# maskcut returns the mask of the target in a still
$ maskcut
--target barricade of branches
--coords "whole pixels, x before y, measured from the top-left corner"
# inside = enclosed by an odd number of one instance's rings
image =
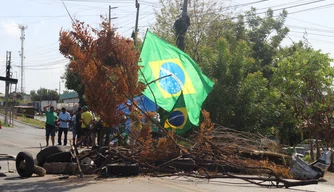
[[[254,174],[263,174],[267,176],[266,180],[270,180],[271,176],[277,177],[271,181],[279,181],[276,167],[269,163],[264,163],[242,156],[239,152],[250,152],[261,149],[261,135],[235,131],[212,123],[208,112],[204,111],[202,113],[204,120],[201,124],[195,139],[189,141],[175,135],[173,131],[168,132],[163,127],[152,120],[152,114],[143,112],[132,99],[144,90],[145,86],[138,83],[138,76],[139,66],[137,65],[139,54],[134,48],[131,40],[120,37],[111,30],[108,22],[104,21],[100,30],[94,29],[82,22],[77,21],[73,25],[73,31],[60,31],[60,51],[66,58],[71,59],[67,69],[74,73],[78,74],[85,89],[85,97],[91,109],[96,113],[109,125],[118,125],[124,113],[119,111],[119,106],[130,100],[129,111],[128,115],[132,122],[128,142],[123,141],[124,147],[103,147],[79,155],[81,160],[88,156],[94,160],[94,172],[102,174],[106,171],[105,167],[109,164],[116,163],[126,163],[135,164],[140,167],[141,172],[153,174],[160,174],[164,173],[173,174],[193,174],[195,171],[197,176],[209,178],[225,175],[229,177],[231,172]],[[151,131],[152,124],[156,124],[163,135],[159,138],[153,138]],[[280,167],[281,176],[289,177],[283,174],[288,172],[288,168]],[[121,141],[125,139],[120,134],[115,137]],[[182,140],[189,145],[182,145],[176,141]]]
[[[116,147],[103,147],[92,152],[90,156],[94,159],[96,167],[95,173],[105,174],[105,167],[109,164],[118,163],[135,164],[139,166],[140,172],[155,176],[168,176],[177,175],[192,176],[200,178],[238,178],[259,185],[267,186],[286,187],[297,185],[315,184],[315,181],[294,182],[290,182],[281,178],[291,178],[288,167],[276,164],[268,160],[256,160],[241,156],[239,152],[238,142],[244,143],[247,139],[252,142],[246,143],[250,150],[255,149],[259,146],[260,141],[256,142],[250,138],[256,138],[261,139],[261,136],[238,132],[234,135],[228,137],[235,137],[236,144],[231,139],[227,137],[228,144],[219,140],[215,140],[215,134],[222,129],[227,133],[229,129],[215,126],[210,120],[208,112],[204,111],[202,113],[204,120],[200,126],[197,139],[196,144],[188,148],[180,149],[180,145],[175,142],[176,138],[173,132],[166,132],[170,135],[156,139],[152,138],[150,125],[151,121],[140,121],[137,125],[136,134],[130,134],[133,138],[133,143],[129,142],[126,146]],[[237,176],[231,173],[237,173],[250,176]]]

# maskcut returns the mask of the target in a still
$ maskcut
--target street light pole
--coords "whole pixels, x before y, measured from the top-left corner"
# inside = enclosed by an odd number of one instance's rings
[[[136,0],[136,2],[135,6],[137,10],[136,14],[136,18],[135,27],[133,35],[134,40],[134,44],[136,47],[137,43],[138,29],[138,27],[139,14],[140,4],[138,2],[138,0]]]

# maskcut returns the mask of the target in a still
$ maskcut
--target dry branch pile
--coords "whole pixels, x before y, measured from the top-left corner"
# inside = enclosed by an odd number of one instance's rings
[[[155,174],[170,173],[168,174],[189,173],[195,173],[208,177],[214,175],[223,175],[232,172],[246,174],[257,174],[264,173],[264,168],[270,168],[275,173],[282,177],[289,178],[289,168],[285,166],[277,165],[267,160],[255,160],[242,155],[242,152],[250,153],[255,150],[259,150],[262,147],[261,142],[262,136],[257,134],[245,133],[222,127],[216,127],[210,122],[209,112],[203,111],[204,121],[201,125],[198,133],[196,133],[197,138],[190,140],[184,139],[174,135],[173,132],[168,132],[167,136],[156,139],[152,138],[151,130],[148,123],[141,122],[141,129],[136,128],[136,134],[130,134],[133,140],[129,145],[121,147],[104,147],[98,150],[92,151],[90,156],[95,162],[96,173],[103,173],[106,165],[111,164],[120,163],[137,164],[140,168],[141,172]],[[182,141],[183,145],[178,144]]]
[[[222,127],[216,127],[211,123],[208,112],[202,111],[205,121],[201,123],[199,132],[196,139],[188,140],[174,135],[174,132],[168,132],[165,136],[158,139],[153,139],[150,128],[147,123],[140,122],[142,128],[136,130],[136,135],[132,135],[134,142],[126,146],[118,147],[104,147],[80,153],[78,157],[81,160],[89,156],[94,162],[93,171],[90,172],[105,176],[126,176],[135,175],[139,173],[146,174],[153,176],[171,176],[176,175],[191,176],[199,178],[236,178],[244,180],[254,184],[264,186],[287,187],[312,184],[316,184],[318,180],[292,182],[281,178],[291,178],[288,167],[276,164],[266,159],[262,160],[258,160],[242,155],[242,151],[251,153],[254,150],[259,150],[263,145],[263,137],[258,134],[245,133],[236,131]],[[238,176],[233,174],[244,175],[249,176]],[[183,146],[179,144],[182,139]]]

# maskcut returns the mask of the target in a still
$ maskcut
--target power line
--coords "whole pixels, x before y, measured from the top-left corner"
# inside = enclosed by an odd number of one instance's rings
[[[288,14],[291,14],[289,15],[302,12],[314,10],[327,8],[332,7],[334,6],[334,3],[330,4],[320,6],[307,9],[296,11]]]
[[[298,3],[302,1],[306,1],[304,0],[298,0],[296,1],[291,2],[287,3],[286,3],[275,5],[268,7],[261,8],[257,8],[257,10],[270,9],[268,8],[280,7],[284,6],[291,5]]]
[[[324,36],[322,37],[334,37],[334,35],[319,34],[315,33],[308,33],[307,31],[305,32],[295,31],[291,31],[289,32],[295,33],[299,33],[307,35]]]
[[[302,20],[300,19],[295,18],[288,16],[288,18],[299,21],[310,24],[322,27],[330,29],[333,29],[334,31],[334,28],[332,27],[327,26],[318,24],[316,23],[311,22]]]
[[[73,19],[68,10],[63,0],[61,0],[62,3],[64,7],[65,8],[68,15],[71,19],[73,23],[75,23],[74,19]]]
[[[318,1],[314,1],[300,4],[295,5],[282,8],[272,10],[272,11],[276,11],[289,9],[303,6],[312,4],[317,3],[324,1],[326,0],[316,0]],[[267,12],[266,10],[265,12],[257,13],[258,14],[268,13]]]
[[[317,32],[330,33],[334,33],[334,30],[329,30],[317,28],[313,28],[300,26],[290,25],[286,25],[287,27],[296,29],[305,30],[313,31]]]
[[[333,44],[334,46],[334,42],[324,40],[309,38],[307,37],[308,40],[310,40],[324,43],[329,44]],[[292,36],[300,38],[300,36],[294,35],[289,34],[291,35],[289,36]]]

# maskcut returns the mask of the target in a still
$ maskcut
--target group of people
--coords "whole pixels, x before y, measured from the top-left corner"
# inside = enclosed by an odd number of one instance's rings
[[[42,108],[46,116],[46,123],[45,127],[46,133],[46,146],[49,146],[50,135],[51,137],[52,147],[55,143],[55,136],[58,129],[58,145],[62,145],[62,136],[64,132],[64,136],[63,145],[66,146],[67,144],[67,135],[71,123],[72,127],[73,144],[80,146],[87,146],[88,149],[90,145],[93,146],[103,146],[117,143],[117,139],[110,141],[112,135],[119,135],[120,133],[119,127],[110,126],[105,122],[95,116],[94,113],[89,110],[87,106],[79,107],[76,113],[71,116],[66,110],[65,108],[62,108],[58,116],[56,112],[53,105],[48,105]],[[49,110],[46,109],[49,108]]]

